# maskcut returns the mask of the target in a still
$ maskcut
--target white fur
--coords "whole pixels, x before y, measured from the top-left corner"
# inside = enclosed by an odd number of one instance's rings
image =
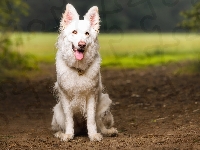
[[[52,129],[56,131],[55,136],[59,138],[64,141],[68,141],[74,138],[74,134],[78,133],[82,131],[87,127],[89,137],[91,141],[100,141],[102,137],[101,133],[107,135],[117,134],[117,130],[113,126],[113,117],[110,111],[110,106],[112,102],[107,94],[102,94],[102,85],[101,80],[100,67],[101,59],[99,53],[98,33],[99,27],[99,19],[98,8],[95,6],[89,9],[89,10],[84,17],[84,20],[79,20],[78,16],[79,16],[75,9],[71,4],[67,4],[65,12],[61,20],[60,30],[60,34],[58,38],[57,44],[56,67],[57,77],[57,81],[55,84],[55,89],[57,92],[58,102],[53,109]],[[83,40],[86,44],[83,60],[77,60],[73,51],[72,46],[73,44],[75,48],[78,48],[78,43]],[[80,76],[76,68],[77,68],[85,72]],[[72,33],[75,29],[77,32],[76,34]],[[90,34],[88,35],[84,34],[87,32]]]

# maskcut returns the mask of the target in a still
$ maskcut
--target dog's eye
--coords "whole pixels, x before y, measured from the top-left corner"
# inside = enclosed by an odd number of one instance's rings
[[[75,30],[71,33],[76,34],[77,34],[77,31]]]
[[[85,32],[85,35],[89,36],[89,32]]]

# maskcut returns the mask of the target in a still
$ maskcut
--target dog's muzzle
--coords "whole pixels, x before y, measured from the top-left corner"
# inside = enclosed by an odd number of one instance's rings
[[[77,58],[77,60],[81,60],[85,57],[84,56],[85,49],[84,49],[86,45],[81,45],[79,46],[78,44],[79,48],[78,49],[76,48],[75,47],[72,43],[72,48],[74,52],[76,60]]]

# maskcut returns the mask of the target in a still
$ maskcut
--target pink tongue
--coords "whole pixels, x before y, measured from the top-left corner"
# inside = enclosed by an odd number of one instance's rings
[[[84,56],[82,52],[79,52],[77,49],[75,52],[75,56],[77,60],[82,60]]]

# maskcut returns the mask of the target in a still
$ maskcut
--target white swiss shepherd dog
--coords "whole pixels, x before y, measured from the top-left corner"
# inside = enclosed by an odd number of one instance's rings
[[[102,134],[107,136],[115,135],[119,132],[113,127],[113,117],[110,111],[111,100],[107,94],[102,93],[103,88],[102,87],[100,68],[101,59],[99,53],[99,45],[98,40],[99,24],[100,20],[98,11],[98,7],[94,6],[90,8],[84,17],[84,20],[79,20],[79,16],[76,10],[71,4],[67,4],[66,9],[62,17],[60,24],[60,33],[58,37],[57,45],[56,63],[57,81],[55,84],[55,90],[58,98],[58,102],[53,109],[52,129],[57,132],[54,135],[64,141],[68,141],[74,138],[74,135],[86,130],[91,141],[99,141],[103,139]]]

